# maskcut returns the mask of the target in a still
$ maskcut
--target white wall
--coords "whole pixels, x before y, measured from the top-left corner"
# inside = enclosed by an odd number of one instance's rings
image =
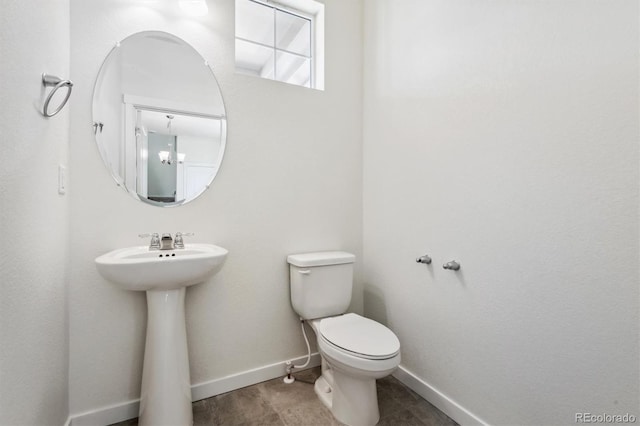
[[[217,243],[231,251],[224,269],[209,282],[188,289],[186,305],[192,383],[199,383],[305,354],[305,349],[296,317],[290,306],[287,253],[332,249],[349,250],[361,257],[361,172],[361,101],[361,1],[326,0],[326,91],[320,91],[234,74],[234,0],[209,0],[209,14],[204,18],[183,18],[176,2],[125,1],[111,2],[76,0],[71,1],[71,69],[76,86],[71,111],[71,145],[70,156],[71,193],[70,368],[70,407],[73,414],[139,398],[146,312],[145,296],[116,289],[98,275],[93,262],[95,257],[114,248],[148,243],[137,238],[137,233],[191,231],[197,234],[188,241]],[[169,31],[193,45],[213,66],[223,92],[228,116],[227,152],[215,182],[203,196],[183,207],[163,209],[137,202],[114,184],[93,142],[91,108],[93,84],[101,64],[115,42],[135,32],[149,29]],[[362,304],[360,278],[358,274],[353,309],[360,312]]]
[[[489,424],[575,424],[575,412],[638,414],[638,323],[638,241],[638,1],[566,0],[562,1],[382,0],[365,3],[364,190],[365,313],[388,323],[401,339],[403,366]],[[454,258],[463,264],[458,273],[443,270],[441,265]],[[414,263],[415,257],[429,252],[435,261],[428,267]]]
[[[66,300],[66,268],[68,256],[68,197],[59,195],[57,190],[58,164],[67,164],[68,133],[68,107],[55,117],[47,119],[39,112],[46,94],[41,83],[41,73],[45,72],[65,78],[69,77],[69,0],[56,0],[45,2],[3,2],[0,18],[0,144],[4,161],[0,170],[0,233],[1,237],[0,264],[2,293],[0,297],[0,425],[63,424],[67,417],[68,371]]]
[[[192,377],[194,384],[303,354],[304,349],[289,301],[286,253],[324,249],[355,251],[362,266],[362,127],[364,131],[364,239],[367,273],[364,281],[357,273],[353,310],[362,311],[361,291],[365,280],[365,313],[390,325],[402,339],[403,366],[491,424],[570,424],[576,411],[638,414],[638,13],[636,1],[493,2],[392,0],[365,2],[365,104],[362,124],[360,1],[327,0],[326,91],[320,92],[233,74],[233,0],[210,1],[206,19],[186,19],[166,3],[71,1],[72,78],[76,84],[70,105],[57,118],[45,119],[38,113],[44,94],[39,81],[41,71],[69,76],[69,1],[4,3],[0,20],[1,95],[0,137],[6,161],[0,172],[3,296],[0,300],[0,424],[63,424],[69,405],[72,414],[138,398],[146,317],[144,296],[116,290],[98,276],[92,263],[95,256],[117,247],[138,244],[137,232],[196,231],[191,241],[212,241],[231,250],[228,263],[217,277],[188,291],[187,305]],[[161,209],[136,202],[114,184],[93,142],[91,108],[93,83],[102,61],[115,42],[134,32],[149,29],[169,30],[194,45],[213,65],[225,97],[229,122],[228,148],[221,170],[211,189],[199,199],[181,208]],[[57,195],[57,165],[67,163],[69,112],[71,117],[70,194]],[[438,265],[454,257],[464,265],[459,273],[444,271]],[[428,251],[435,259],[431,268],[415,264],[413,258]]]

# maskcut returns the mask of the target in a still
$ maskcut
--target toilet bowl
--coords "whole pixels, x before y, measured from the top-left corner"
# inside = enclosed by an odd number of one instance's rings
[[[315,392],[324,405],[328,407],[337,420],[349,426],[374,426],[379,420],[376,380],[392,373],[400,364],[400,343],[395,334],[382,324],[353,313],[345,313],[351,301],[355,255],[346,252],[334,251],[291,255],[287,258],[290,268],[291,303],[295,311],[312,326],[317,338],[317,344],[322,360],[322,375],[315,381]]]
[[[317,338],[318,348],[322,358],[322,375],[316,382],[315,391],[319,398],[331,411],[338,421],[351,426],[366,426],[375,425],[379,419],[379,413],[376,386],[376,380],[389,375],[398,367],[401,358],[399,341],[393,332],[381,324],[353,313],[310,321]]]

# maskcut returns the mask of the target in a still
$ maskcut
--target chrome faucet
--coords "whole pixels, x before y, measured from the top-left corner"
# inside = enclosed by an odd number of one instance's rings
[[[170,233],[163,233],[162,236],[160,243],[161,243],[160,248],[160,250],[170,250],[174,248],[173,240]]]
[[[175,241],[172,237],[170,233],[163,233],[161,239],[159,233],[145,234],[141,234],[137,235],[141,238],[151,237],[150,245],[149,246],[149,250],[162,250],[183,249],[185,248],[184,241],[183,237],[195,235],[192,233],[187,233],[177,232],[175,236]]]

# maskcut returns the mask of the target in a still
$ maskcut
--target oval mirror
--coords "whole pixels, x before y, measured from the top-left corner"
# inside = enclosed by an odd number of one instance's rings
[[[117,183],[135,198],[156,206],[173,206],[185,204],[201,195],[209,186],[215,177],[222,160],[226,143],[226,116],[221,91],[210,67],[200,54],[186,42],[168,33],[155,31],[147,31],[131,35],[116,45],[106,58],[97,77],[93,97],[93,130],[102,159]]]

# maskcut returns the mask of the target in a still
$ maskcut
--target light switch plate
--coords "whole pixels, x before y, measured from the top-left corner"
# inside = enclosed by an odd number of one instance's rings
[[[58,193],[61,194],[65,194],[66,192],[67,179],[66,172],[66,167],[62,165],[59,165],[58,170]]]

